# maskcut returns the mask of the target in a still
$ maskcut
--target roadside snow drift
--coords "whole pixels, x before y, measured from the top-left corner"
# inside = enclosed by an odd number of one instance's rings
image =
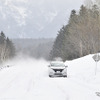
[[[5,63],[4,65],[10,65],[10,67],[2,68],[4,69],[0,70],[0,100],[100,100],[100,97],[96,95],[96,92],[100,92],[100,64],[98,61],[97,67],[97,71],[95,76],[95,70],[96,64],[94,60],[92,58],[93,55],[90,55],[88,56],[71,61],[66,61],[65,64],[68,65],[68,71],[67,69],[68,75],[68,77],[66,78],[59,77],[53,78],[49,78],[48,75],[48,68],[49,62],[48,62],[44,60],[37,60],[28,58],[22,59],[20,57],[19,61],[18,59]]]

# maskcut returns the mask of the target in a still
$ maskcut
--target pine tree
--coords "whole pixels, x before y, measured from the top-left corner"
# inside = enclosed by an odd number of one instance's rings
[[[7,36],[7,39],[5,35],[2,31],[0,34],[0,63],[2,63],[7,60],[15,56],[15,48],[12,42]]]
[[[3,44],[5,42],[6,38],[5,33],[4,35],[3,31],[1,31],[0,36],[0,44]]]
[[[11,58],[15,56],[15,48],[11,40],[7,37],[6,41],[7,45],[7,49],[8,47],[10,51],[9,54],[9,58]]]
[[[51,52],[51,59],[55,58],[56,56],[56,58],[59,57],[63,59],[63,55],[64,51],[63,53],[64,45],[64,37],[65,37],[63,33],[64,29],[64,25],[61,30],[60,28],[60,31],[57,33],[59,33],[54,43],[53,48]]]

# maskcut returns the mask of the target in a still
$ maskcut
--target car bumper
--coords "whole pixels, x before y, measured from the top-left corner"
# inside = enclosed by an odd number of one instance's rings
[[[67,77],[67,74],[57,73],[52,74],[54,75],[49,75],[49,77]]]

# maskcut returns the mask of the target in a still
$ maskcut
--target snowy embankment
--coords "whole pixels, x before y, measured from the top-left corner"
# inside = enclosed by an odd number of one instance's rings
[[[76,93],[73,92],[74,90],[70,92],[75,93],[71,96],[75,95],[75,98],[71,100],[98,100],[100,99],[100,97],[94,97],[97,95],[94,93],[99,92],[100,92],[100,62],[97,63],[97,71],[96,68],[96,63],[93,59],[93,57],[92,59],[93,55],[89,55],[72,61],[66,61],[65,63],[69,65],[68,71],[69,79],[69,80],[73,82],[74,86],[76,83],[76,87],[74,87],[78,90],[75,90]],[[76,98],[77,96],[77,99]]]
[[[95,76],[95,67],[96,65],[93,59],[92,58],[93,55],[91,55],[71,61],[67,61],[65,62],[68,66],[68,78],[56,77],[58,78],[49,78],[48,75],[48,67],[49,62],[42,60],[36,60],[28,58],[17,60],[19,59],[13,60],[15,61],[7,62],[5,65],[9,64],[13,67],[8,67],[1,70],[0,73],[0,100],[100,100],[100,97],[95,94],[95,92],[100,92],[100,66],[99,68],[100,64],[98,61],[97,72]]]

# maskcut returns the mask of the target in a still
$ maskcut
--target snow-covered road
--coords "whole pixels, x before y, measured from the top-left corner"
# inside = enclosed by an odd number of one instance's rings
[[[86,66],[84,69],[76,71],[74,68],[72,70],[72,66],[73,62],[77,62],[77,61],[69,62],[68,74],[68,78],[56,77],[58,78],[49,78],[48,75],[48,68],[47,66],[49,63],[43,60],[39,60],[27,59],[23,60],[11,63],[14,66],[7,68],[5,68],[0,71],[0,100],[100,100],[100,97],[96,96],[95,92],[100,90],[100,79],[98,79],[98,77],[100,74],[97,75],[97,79],[95,75],[92,80],[88,75],[87,78],[83,75],[84,71],[85,69],[86,71]],[[85,73],[85,74],[87,73],[88,69]],[[78,75],[80,71],[80,76]],[[79,61],[81,60],[77,60]]]

